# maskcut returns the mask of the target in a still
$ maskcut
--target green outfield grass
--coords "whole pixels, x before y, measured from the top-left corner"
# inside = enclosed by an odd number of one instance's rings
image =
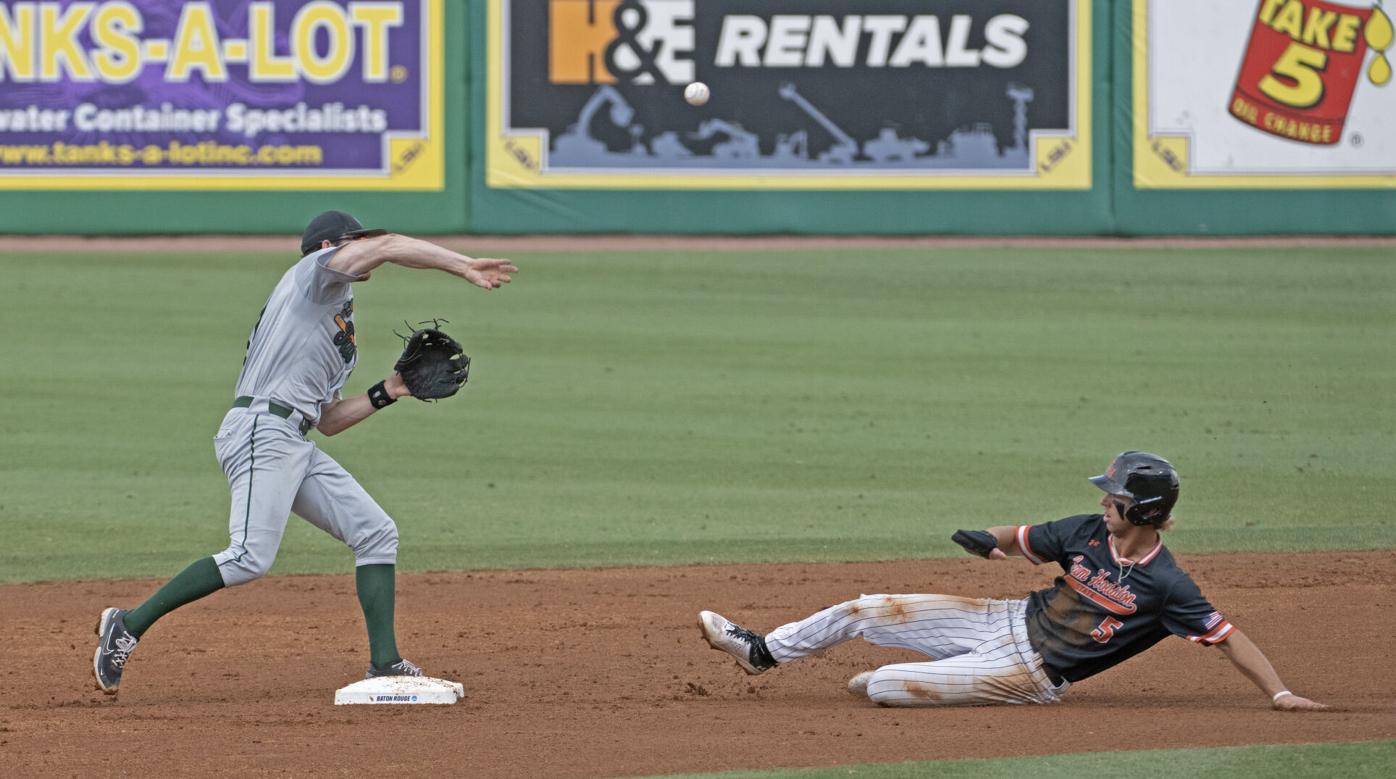
[[[1348,744],[1272,745],[1206,749],[1092,753],[994,760],[956,760],[849,766],[835,768],[672,776],[667,779],[840,779],[916,779],[933,776],[939,779],[1017,779],[1022,776],[1037,779],[1078,779],[1083,776],[1155,776],[1165,772],[1192,777],[1284,777],[1294,779],[1341,777],[1348,779],[1389,777],[1396,762],[1396,740]]]
[[[1148,448],[1172,458],[1183,475],[1183,495],[1170,545],[1182,551],[1392,548],[1396,450],[1396,258],[1389,249],[1043,251],[1018,249],[519,254],[523,272],[511,288],[488,294],[442,274],[387,267],[356,291],[362,361],[348,388],[360,392],[390,369],[402,320],[444,316],[475,358],[471,382],[461,396],[435,406],[408,400],[323,445],[361,479],[403,528],[403,570],[931,557],[954,554],[947,535],[955,528],[1044,520],[1094,509],[1099,493],[1084,480],[1124,448]],[[249,328],[290,256],[110,254],[95,250],[79,254],[5,253],[0,428],[0,581],[166,575],[226,544],[227,485],[212,455],[211,435],[231,399]],[[294,518],[273,573],[350,570],[348,551]]]

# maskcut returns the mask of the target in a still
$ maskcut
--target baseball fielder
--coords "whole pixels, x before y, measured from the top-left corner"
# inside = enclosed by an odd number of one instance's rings
[[[1281,710],[1313,710],[1327,707],[1289,692],[1259,648],[1212,606],[1164,546],[1159,532],[1170,527],[1180,484],[1175,469],[1163,457],[1133,450],[1117,456],[1105,474],[1090,479],[1103,492],[1103,514],[1080,515],[1038,525],[956,532],[954,539],[971,552],[996,561],[1017,553],[1034,564],[1057,563],[1064,573],[1052,585],[1021,600],[994,600],[935,595],[865,595],[759,635],[707,610],[699,614],[700,627],[710,646],[728,653],[750,674],[758,674],[859,636],[876,645],[906,648],[929,656],[932,661],[893,664],[856,675],[849,682],[849,690],[886,706],[1058,703],[1070,686],[1144,651],[1171,634],[1217,648]]]
[[[246,583],[266,574],[272,565],[291,511],[348,545],[355,555],[357,592],[367,625],[372,656],[367,676],[422,675],[421,669],[398,654],[394,629],[395,570],[399,534],[395,523],[346,470],[304,436],[313,427],[326,436],[337,435],[411,392],[398,371],[360,395],[344,398],[340,391],[357,363],[352,283],[366,281],[382,263],[446,271],[488,291],[509,283],[517,268],[507,260],[470,258],[427,242],[374,229],[366,229],[350,214],[331,210],[312,219],[301,238],[301,258],[277,283],[251,332],[233,403],[215,435],[214,446],[230,487],[229,546],[217,554],[196,560],[135,609],[107,608],[100,615],[93,673],[102,692],[116,694],[124,668],[138,641],[157,620],[174,609],[224,588]]]

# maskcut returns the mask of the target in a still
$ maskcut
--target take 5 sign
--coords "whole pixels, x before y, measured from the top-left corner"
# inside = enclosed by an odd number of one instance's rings
[[[1384,52],[1392,43],[1393,32],[1391,22],[1382,9],[1339,6],[1315,0],[1263,0],[1253,28],[1230,109],[1234,116],[1278,137],[1316,144],[1338,144],[1354,91],[1363,71],[1369,41],[1375,54],[1365,71],[1371,84],[1386,85],[1393,73]]]
[[[1396,124],[1396,92],[1387,88],[1393,74],[1387,51],[1393,43],[1393,23],[1379,1],[1308,0],[1134,0],[1135,79],[1135,185],[1141,188],[1231,187],[1396,187],[1396,146],[1389,128]]]
[[[493,187],[664,188],[1085,189],[1091,187],[1091,0],[753,0],[489,0],[487,183]],[[683,88],[696,79],[711,87],[711,100],[700,108],[684,103]]]
[[[258,189],[440,189],[444,185],[441,50],[442,0],[386,0],[370,2],[267,0],[20,2],[0,0],[0,188]]]

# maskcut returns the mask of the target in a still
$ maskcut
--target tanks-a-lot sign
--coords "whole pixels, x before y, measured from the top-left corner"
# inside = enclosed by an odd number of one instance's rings
[[[0,189],[373,190],[436,190],[444,187],[442,0],[383,0],[379,2],[305,2],[301,0],[107,0],[96,2],[0,0]]]
[[[856,4],[826,0],[491,0],[489,183],[493,186],[662,187],[1023,187],[1086,188],[1089,182],[1089,0],[868,0]],[[698,109],[682,101],[683,88],[695,79],[711,86],[712,101]]]

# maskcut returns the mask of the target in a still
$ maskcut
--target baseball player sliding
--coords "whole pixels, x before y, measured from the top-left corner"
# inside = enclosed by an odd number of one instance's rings
[[[1072,683],[1085,679],[1148,649],[1170,634],[1217,648],[1281,710],[1315,710],[1327,707],[1289,692],[1257,645],[1212,607],[1163,545],[1160,531],[1169,528],[1180,485],[1173,465],[1151,453],[1131,451],[1118,455],[1105,473],[1090,480],[1103,491],[1102,514],[1080,515],[1038,525],[956,532],[954,539],[971,552],[995,561],[1017,553],[1036,565],[1054,561],[1064,571],[1052,585],[1021,600],[994,600],[935,595],[865,595],[759,635],[707,610],[699,613],[700,626],[709,645],[733,656],[747,673],[758,674],[859,636],[876,645],[906,648],[929,656],[932,661],[894,664],[856,675],[848,682],[849,690],[886,706],[1059,702]]]
[[[431,398],[452,395],[467,378],[469,361],[453,340],[433,328],[414,331],[392,375],[357,396],[342,398],[341,389],[357,363],[352,283],[366,281],[382,263],[445,271],[488,291],[509,283],[517,268],[508,260],[470,258],[427,242],[374,229],[366,229],[350,214],[331,210],[312,219],[302,235],[301,258],[276,284],[250,336],[233,403],[215,435],[215,450],[231,491],[228,549],[193,562],[135,609],[107,608],[100,615],[93,673],[102,692],[116,694],[124,669],[139,639],[164,614],[223,588],[250,582],[270,570],[291,511],[348,545],[355,555],[357,593],[368,628],[371,658],[367,676],[421,676],[421,669],[399,655],[394,630],[395,577],[398,531],[394,522],[345,469],[304,436],[312,427],[328,437],[345,431],[404,396]]]

